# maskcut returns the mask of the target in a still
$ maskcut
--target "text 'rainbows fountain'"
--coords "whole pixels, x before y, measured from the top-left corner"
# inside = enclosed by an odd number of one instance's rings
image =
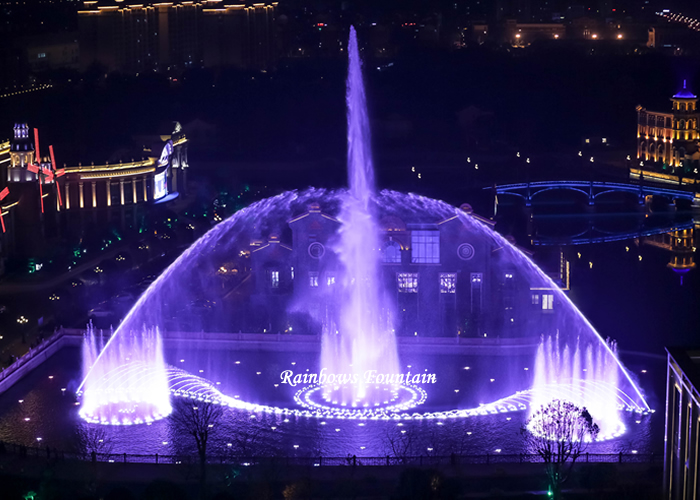
[[[351,28],[347,85],[348,191],[313,189],[287,192],[252,204],[213,228],[191,246],[150,286],[104,346],[91,329],[86,336],[81,416],[90,421],[108,424],[130,424],[155,420],[170,414],[170,396],[210,401],[255,414],[265,413],[298,417],[378,420],[451,419],[532,410],[553,399],[565,399],[587,408],[601,428],[600,439],[614,437],[625,431],[621,411],[649,412],[649,408],[641,392],[616,355],[616,345],[604,341],[559,288],[533,262],[466,207],[458,209],[438,200],[390,191],[375,193],[366,103],[356,33]],[[225,389],[201,375],[193,375],[164,361],[161,332],[212,331],[274,332],[273,321],[278,330],[320,336],[319,370],[348,376],[329,383],[315,379],[297,390],[288,405],[272,405],[227,395]],[[368,383],[365,373],[399,374],[403,368],[396,339],[408,335],[419,338],[438,336],[472,340],[474,357],[483,352],[507,352],[508,346],[531,345],[526,354],[533,378],[515,372],[507,354],[498,354],[504,376],[498,390],[479,388],[479,403],[456,408],[431,399],[432,389],[414,377],[395,378],[383,384]],[[215,305],[203,315],[185,305],[205,301]],[[421,302],[432,290],[436,299],[426,307]]]

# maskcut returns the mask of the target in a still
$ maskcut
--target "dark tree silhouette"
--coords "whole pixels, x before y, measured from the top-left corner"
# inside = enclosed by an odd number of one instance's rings
[[[76,450],[86,458],[91,457],[93,453],[96,455],[105,454],[107,455],[112,453],[114,447],[114,443],[112,439],[107,433],[103,425],[83,423],[77,429]]]
[[[561,498],[561,486],[566,480],[578,457],[585,452],[589,442],[595,439],[599,432],[599,426],[593,422],[587,410],[567,401],[554,400],[539,409],[529,418],[520,430],[530,451],[536,453],[543,459],[554,498]]]
[[[206,496],[206,485],[207,451],[210,444],[210,439],[215,432],[223,417],[224,411],[220,405],[206,402],[175,398],[173,406],[173,411],[170,417],[173,432],[178,436],[187,436],[195,443],[199,460],[200,476],[200,498],[204,500]]]

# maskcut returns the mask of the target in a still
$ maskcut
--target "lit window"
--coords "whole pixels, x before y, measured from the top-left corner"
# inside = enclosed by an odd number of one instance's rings
[[[440,273],[440,292],[452,294],[456,293],[456,285],[457,273]]]
[[[553,294],[543,294],[542,297],[542,309],[545,310],[552,310],[553,308],[553,298],[554,298]]]
[[[535,305],[539,305],[540,301],[540,295],[538,294],[532,294],[532,304]]]
[[[586,138],[585,141],[586,144],[589,144],[590,143],[590,139],[588,138]]]
[[[509,273],[507,273],[506,275],[505,273],[505,277],[508,281],[509,280],[513,278],[513,274]]]
[[[605,144],[607,143],[607,138],[602,138],[602,143]]]
[[[294,267],[291,267],[291,279],[294,280]]]
[[[393,241],[388,241],[385,245],[383,251],[383,263],[401,263],[401,247],[397,242]]]
[[[471,291],[471,310],[472,314],[479,316],[481,314],[482,302],[482,287],[483,273],[470,273]]]
[[[412,253],[412,263],[437,264],[440,262],[440,240],[439,231],[412,231],[411,235]]]
[[[318,287],[319,285],[319,273],[317,272],[309,272],[309,286],[312,287]]]
[[[418,293],[418,273],[397,273],[398,291],[402,293]]]
[[[326,276],[326,281],[328,286],[331,286],[335,284],[336,280],[336,279],[335,275],[331,273],[327,273]]]

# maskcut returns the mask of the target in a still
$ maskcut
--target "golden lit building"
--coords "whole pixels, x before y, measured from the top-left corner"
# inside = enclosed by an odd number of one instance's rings
[[[650,111],[640,105],[636,108],[638,113],[637,148],[637,156],[638,160],[663,163],[672,167],[698,168],[700,161],[700,149],[698,143],[700,136],[700,115],[697,108],[698,98],[687,89],[684,81],[684,88],[671,98],[672,104],[671,112],[662,112]]]
[[[140,160],[126,163],[70,166],[65,167],[65,181],[61,183],[65,201],[65,210],[96,209],[116,207],[131,206],[151,201],[155,202],[174,195],[179,189],[184,190],[186,181],[187,157],[187,139],[178,122],[172,135],[160,136],[164,143],[162,151],[144,151],[149,156]]]
[[[57,167],[52,153],[36,158],[37,131],[24,124],[15,124],[13,139],[0,144],[0,200],[5,247],[3,251],[26,256],[38,255],[45,245],[47,235],[61,233],[61,227],[70,232],[81,231],[83,223],[112,224],[123,227],[137,220],[137,216],[147,204],[167,202],[186,190],[188,162],[187,157],[187,137],[178,122],[172,133],[160,136],[161,146],[143,150],[144,157],[138,161]],[[50,151],[48,145],[39,145],[42,153]]]
[[[85,68],[97,60],[108,69],[129,72],[154,71],[179,71],[192,67],[231,65],[247,69],[265,70],[274,67],[276,55],[274,36],[274,25],[277,2],[248,4],[215,0],[160,2],[149,2],[117,0],[85,0],[83,9],[78,11],[79,21],[81,66]]]
[[[681,276],[681,281],[684,274],[696,267],[694,260],[695,252],[697,248],[700,231],[700,222],[696,222],[693,227],[670,232],[652,235],[643,239],[645,244],[666,250],[671,253],[670,260],[666,266]]]

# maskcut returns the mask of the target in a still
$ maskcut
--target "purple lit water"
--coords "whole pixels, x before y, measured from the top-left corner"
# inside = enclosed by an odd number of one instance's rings
[[[435,199],[392,191],[375,192],[367,111],[355,29],[350,36],[347,93],[349,190],[333,191],[314,189],[287,192],[252,204],[210,230],[190,247],[150,286],[98,354],[93,340],[88,340],[82,413],[93,421],[124,424],[124,415],[143,410],[146,391],[155,405],[128,422],[149,422],[169,412],[169,396],[209,399],[232,408],[231,415],[278,422],[282,414],[289,422],[269,426],[271,440],[276,440],[276,428],[295,420],[287,437],[301,440],[306,428],[314,428],[325,441],[320,447],[326,454],[343,453],[367,438],[357,439],[354,445],[329,437],[348,429],[376,440],[388,429],[386,420],[400,418],[419,428],[428,420],[435,421],[431,431],[449,442],[451,434],[443,430],[450,419],[485,422],[491,419],[510,429],[551,398],[560,397],[588,407],[606,437],[618,436],[629,419],[622,410],[645,413],[649,408],[641,389],[608,345],[562,291],[524,253],[475,216]],[[384,288],[380,260],[382,238],[376,221],[393,217],[411,223],[438,225],[441,221],[452,220],[468,233],[483,257],[494,281],[515,275],[528,289],[548,296],[557,307],[543,312],[544,307],[500,307],[499,289],[494,282],[485,303],[483,335],[487,340],[513,337],[511,325],[533,346],[530,352],[509,353],[504,346],[498,358],[487,354],[488,342],[475,342],[473,352],[442,358],[444,366],[431,356],[412,353],[412,360],[399,359],[395,335],[397,291]],[[259,358],[259,367],[233,383],[224,383],[239,371],[231,356],[209,350],[203,345],[163,352],[156,332],[252,332],[260,323],[250,302],[231,300],[246,290],[245,270],[250,268],[251,241],[268,241],[289,233],[288,222],[314,206],[341,226],[325,248],[342,263],[337,289],[325,288],[323,294],[298,297],[288,310],[274,311],[288,319],[285,332],[321,335],[321,352],[292,365],[297,370],[357,375],[358,384],[321,386],[314,404],[323,401],[325,406],[305,407],[303,396],[288,387],[261,386],[255,377],[276,378],[289,360],[289,354],[267,354]],[[438,386],[413,391],[407,404],[392,412],[380,410],[387,393],[364,385],[364,374],[371,369],[396,375],[408,369],[424,373],[432,367],[444,374]],[[297,314],[318,311],[302,332],[293,323]],[[473,381],[455,383],[466,371],[476,374]],[[191,364],[193,349],[208,359]],[[389,392],[402,403],[399,391],[409,389],[392,387]],[[422,325],[421,335],[432,336],[431,325]],[[321,419],[330,427],[322,430],[314,422]],[[376,442],[366,450],[380,453]],[[217,270],[229,268],[224,279]],[[162,429],[166,422],[147,427]],[[276,334],[265,326],[261,333]]]
[[[381,247],[372,200],[375,194],[374,175],[370,147],[370,134],[361,64],[355,29],[351,27],[348,49],[349,57],[347,84],[347,161],[349,188],[343,199],[343,204],[339,219],[342,223],[337,251],[344,268],[341,280],[341,293],[338,323],[327,321],[323,333],[320,369],[326,368],[331,374],[352,374],[357,382],[327,389],[326,401],[335,405],[363,406],[383,403],[383,392],[366,385],[365,374],[373,370],[386,374],[399,374],[399,367],[394,330],[395,305],[382,285],[380,266]]]

